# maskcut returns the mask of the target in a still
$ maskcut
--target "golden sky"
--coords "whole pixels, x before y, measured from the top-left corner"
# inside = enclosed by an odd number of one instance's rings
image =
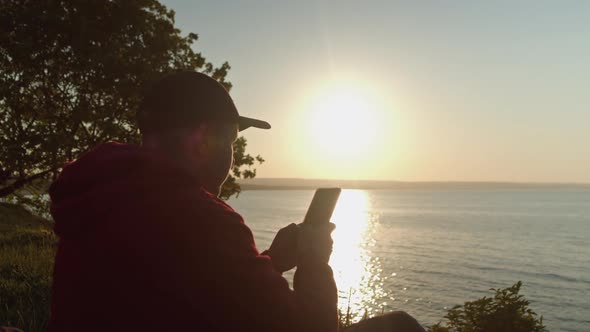
[[[195,32],[201,36],[195,47],[216,64],[228,60],[232,67],[229,78],[235,86],[231,93],[241,113],[268,120],[273,126],[271,131],[251,130],[245,131],[249,153],[261,155],[268,161],[258,168],[258,177],[369,179],[418,181],[485,181],[590,182],[590,42],[590,2],[546,2],[530,1],[456,2],[452,5],[426,2],[262,1],[195,2],[175,0],[163,2],[177,12],[177,24],[184,33]]]

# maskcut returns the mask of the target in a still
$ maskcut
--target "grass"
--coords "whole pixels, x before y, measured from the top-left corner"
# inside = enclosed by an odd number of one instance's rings
[[[51,280],[56,244],[56,240],[50,228],[50,224],[47,220],[37,217],[20,207],[0,202],[0,325],[17,327],[29,332],[45,331],[48,324],[51,288]]]

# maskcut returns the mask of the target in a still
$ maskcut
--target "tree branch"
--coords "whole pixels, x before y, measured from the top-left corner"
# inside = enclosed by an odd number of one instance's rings
[[[27,184],[35,180],[42,178],[48,174],[57,170],[59,168],[53,168],[48,170],[38,173],[28,177],[22,178],[17,180],[12,184],[2,188],[0,188],[0,198],[5,197],[13,193]]]

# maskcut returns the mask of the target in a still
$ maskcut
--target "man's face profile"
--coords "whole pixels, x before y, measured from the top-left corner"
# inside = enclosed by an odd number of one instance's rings
[[[238,125],[233,124],[217,124],[207,125],[203,133],[203,138],[194,153],[192,160],[204,187],[213,194],[219,195],[221,187],[227,178],[233,165],[233,144],[236,140],[238,135]]]

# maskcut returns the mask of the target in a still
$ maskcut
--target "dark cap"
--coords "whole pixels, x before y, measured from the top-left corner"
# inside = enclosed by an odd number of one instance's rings
[[[166,131],[181,128],[185,128],[207,122],[230,123],[238,123],[240,131],[252,127],[267,129],[271,127],[269,123],[261,120],[240,116],[235,105],[228,92],[219,82],[204,74],[191,71],[182,71],[165,76],[154,84],[145,95],[138,111],[138,125],[142,133]]]

